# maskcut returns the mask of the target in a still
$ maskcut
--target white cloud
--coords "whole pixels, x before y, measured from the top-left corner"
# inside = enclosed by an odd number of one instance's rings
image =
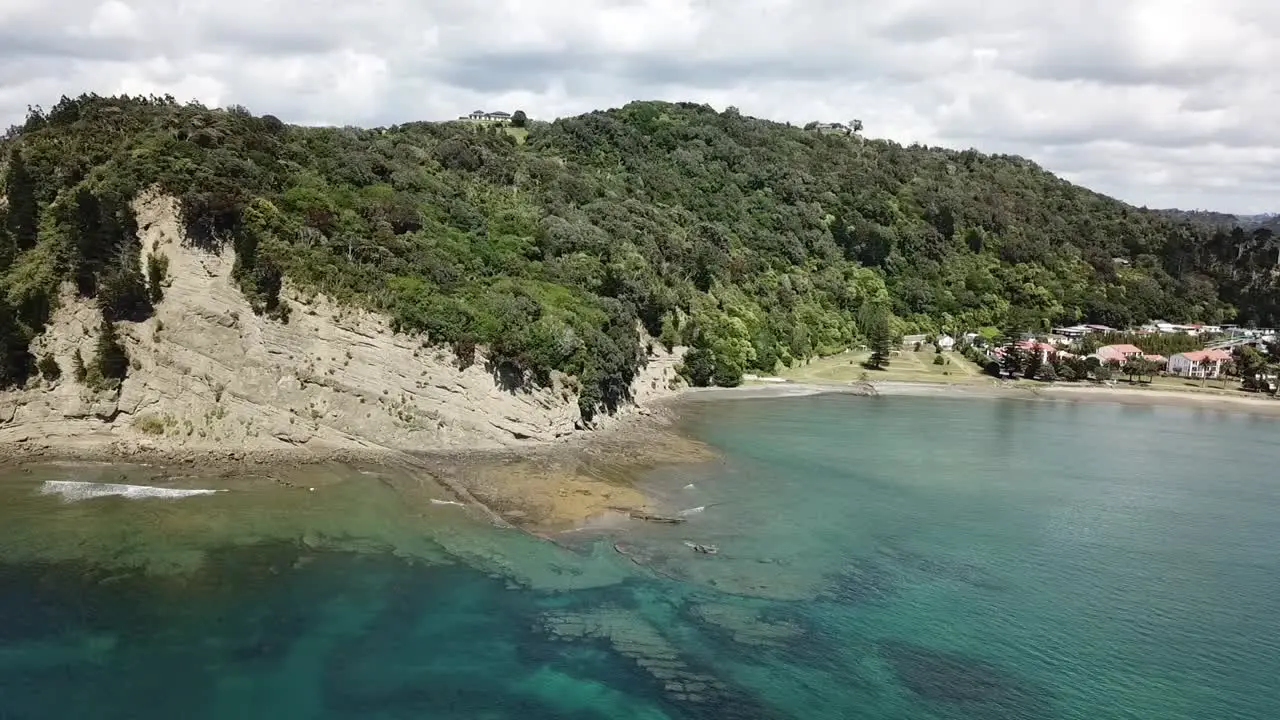
[[[0,4],[0,122],[18,122],[27,104],[51,104],[63,93],[155,92],[216,104],[239,103],[295,122],[373,124],[448,118],[475,108],[520,108],[543,118],[621,105],[633,99],[691,100],[778,120],[863,119],[869,135],[1024,155],[1075,181],[1137,204],[1250,212],[1280,210],[1280,122],[1280,45],[1270,42],[1269,29],[1280,26],[1280,5],[1269,0],[1071,0],[1054,4],[1006,0],[506,0],[375,0],[358,4],[327,0],[9,0]]]

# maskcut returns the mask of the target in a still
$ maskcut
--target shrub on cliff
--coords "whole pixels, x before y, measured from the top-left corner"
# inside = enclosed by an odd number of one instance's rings
[[[55,357],[51,353],[47,353],[38,361],[38,369],[41,375],[46,381],[53,382],[57,381],[61,376],[61,369]]]
[[[100,325],[99,336],[96,346],[96,354],[89,372],[89,383],[101,389],[117,386],[126,377],[130,367],[128,354],[119,339],[114,323],[104,319]]]

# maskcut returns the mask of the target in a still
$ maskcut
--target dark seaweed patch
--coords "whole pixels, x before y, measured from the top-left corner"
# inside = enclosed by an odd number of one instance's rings
[[[880,653],[888,662],[900,682],[915,695],[928,701],[961,707],[979,717],[1006,720],[1030,720],[1046,716],[1047,698],[1044,692],[1012,674],[975,658],[904,642],[889,642],[881,645]]]
[[[896,582],[892,574],[873,561],[858,560],[848,563],[839,571],[828,576],[828,584],[821,596],[822,599],[846,605],[858,605],[882,601],[892,596],[896,591]]]

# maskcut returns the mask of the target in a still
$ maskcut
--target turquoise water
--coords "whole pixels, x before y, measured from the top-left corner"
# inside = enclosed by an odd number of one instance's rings
[[[1271,719],[1280,707],[1280,518],[1275,420],[1197,410],[1110,405],[815,396],[697,404],[686,418],[689,430],[721,451],[717,461],[656,471],[640,482],[668,511],[691,510],[683,526],[632,524],[566,533],[554,544],[483,524],[414,478],[340,469],[309,477],[314,493],[246,479],[227,481],[224,493],[179,498],[105,497],[71,501],[38,492],[47,480],[116,480],[116,468],[38,467],[0,477],[0,719],[33,718],[718,718]],[[685,542],[716,545],[717,555],[694,553]]]

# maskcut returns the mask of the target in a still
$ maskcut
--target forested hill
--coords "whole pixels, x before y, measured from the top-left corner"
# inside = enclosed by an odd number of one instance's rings
[[[585,413],[620,402],[642,354],[634,330],[637,317],[661,342],[695,347],[688,364],[696,380],[733,384],[742,373],[846,348],[887,316],[897,332],[1093,321],[1119,326],[1150,319],[1275,323],[1280,312],[1275,279],[1278,246],[1269,231],[1219,230],[1142,211],[1060,180],[1028,160],[815,132],[699,105],[646,102],[518,129],[460,123],[414,123],[382,129],[296,127],[237,108],[217,110],[160,99],[81,97],[32,114],[4,143],[6,214],[0,246],[0,352],[0,384],[20,382],[33,370],[25,345],[46,321],[60,280],[75,280],[82,294],[97,295],[110,322],[144,317],[153,301],[139,272],[130,198],[155,185],[180,198],[190,238],[205,245],[234,244],[240,285],[259,310],[287,323],[289,308],[278,299],[282,280],[388,312],[404,330],[425,331],[466,358],[477,343],[489,347],[489,361],[521,370],[535,383],[557,368],[581,379]]]

